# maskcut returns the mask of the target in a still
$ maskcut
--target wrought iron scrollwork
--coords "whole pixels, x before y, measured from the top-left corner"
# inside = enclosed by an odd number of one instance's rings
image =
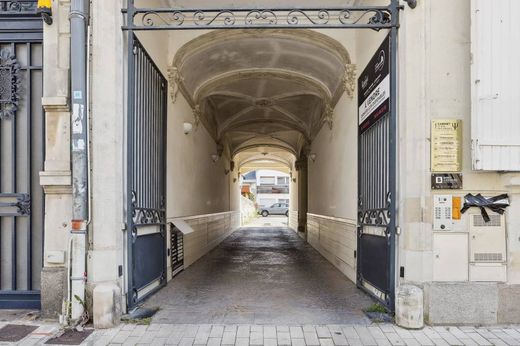
[[[352,7],[341,9],[232,9],[219,10],[209,9],[199,10],[159,8],[141,9],[134,9],[134,16],[126,28],[137,30],[179,28],[193,29],[209,27],[214,28],[227,28],[231,27],[238,28],[259,27],[263,28],[300,27],[361,27],[378,29],[392,27],[391,10],[386,7]]]
[[[8,48],[0,49],[0,120],[4,120],[13,119],[17,111],[20,97],[20,66],[16,59],[12,50]]]
[[[390,193],[387,193],[386,198],[386,204],[385,208],[381,208],[373,209],[363,210],[361,201],[359,201],[359,206],[358,219],[360,225],[375,226],[389,226],[390,222],[392,216],[390,210],[391,201],[391,197]]]
[[[14,0],[4,1],[0,0],[0,12],[22,13],[24,12],[35,13],[37,8],[37,0]]]

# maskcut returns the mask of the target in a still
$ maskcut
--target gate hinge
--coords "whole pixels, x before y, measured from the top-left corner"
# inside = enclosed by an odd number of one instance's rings
[[[127,229],[127,223],[123,222],[121,225],[121,229],[122,231],[126,231]]]
[[[401,229],[398,225],[396,228],[396,235],[400,235],[401,233]]]

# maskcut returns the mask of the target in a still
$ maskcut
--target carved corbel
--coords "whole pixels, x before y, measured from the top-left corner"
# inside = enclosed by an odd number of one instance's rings
[[[168,80],[170,92],[170,97],[172,102],[175,103],[178,95],[179,90],[179,86],[183,79],[179,72],[177,67],[173,66],[171,66],[168,70]]]
[[[325,113],[323,119],[324,122],[328,124],[329,127],[332,131],[333,126],[333,122],[334,108],[329,104],[326,105]]]
[[[357,66],[354,64],[347,64],[345,67],[345,72],[343,82],[344,88],[347,95],[351,98],[353,98],[356,85],[357,70]]]
[[[200,120],[202,113],[199,105],[196,105],[192,110],[194,118],[194,124],[196,129],[198,128],[200,121]]]

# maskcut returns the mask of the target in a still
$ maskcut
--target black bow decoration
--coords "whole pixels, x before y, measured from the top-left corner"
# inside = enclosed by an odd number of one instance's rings
[[[476,195],[468,194],[465,197],[463,208],[461,209],[461,213],[465,213],[468,209],[472,207],[476,207],[480,208],[482,216],[485,222],[489,222],[490,220],[489,216],[486,210],[486,207],[492,211],[501,215],[504,214],[505,210],[509,205],[508,194],[503,194],[492,197],[487,198],[483,196],[480,193]]]

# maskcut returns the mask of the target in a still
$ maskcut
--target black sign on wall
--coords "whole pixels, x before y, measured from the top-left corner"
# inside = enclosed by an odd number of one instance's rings
[[[378,49],[358,79],[358,103],[359,125],[359,133],[361,134],[369,128],[380,118],[390,111],[390,77],[389,73],[390,67],[390,36],[388,35]]]

